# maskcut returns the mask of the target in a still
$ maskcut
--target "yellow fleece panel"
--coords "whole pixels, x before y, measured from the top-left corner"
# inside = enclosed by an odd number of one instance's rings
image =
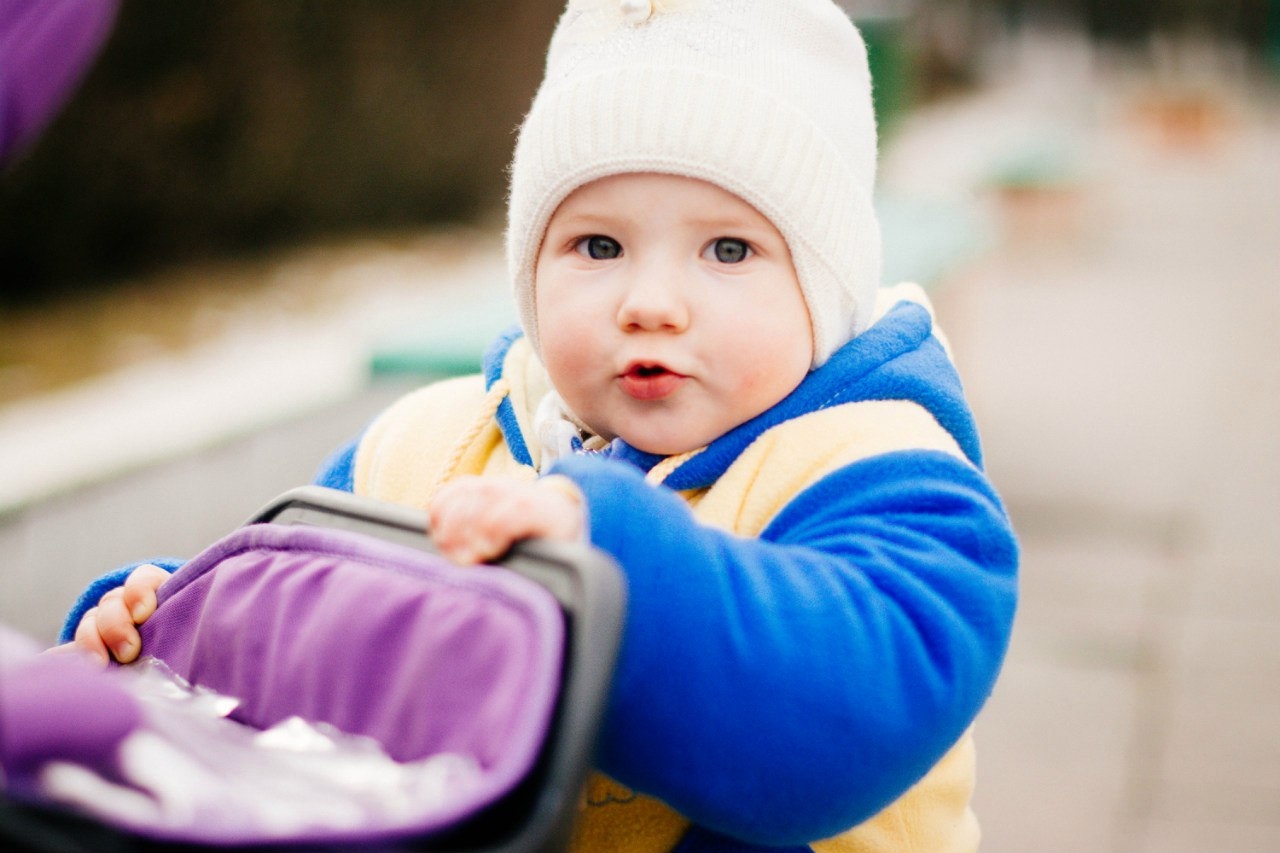
[[[672,850],[689,828],[689,821],[659,800],[637,793],[600,773],[593,773],[589,779],[580,802],[580,816],[575,825],[570,848],[575,853],[653,853]]]
[[[978,821],[970,806],[975,774],[975,750],[971,730],[909,791],[877,815],[849,832],[811,845],[815,853],[971,853],[978,849],[980,838]]]
[[[948,339],[943,332],[936,324],[936,317],[932,304],[923,288],[918,283],[904,282],[881,288],[877,295],[876,309],[873,318],[873,324],[900,302],[912,302],[924,308],[935,322],[932,328],[933,335],[940,343],[949,358],[953,355]]]
[[[461,475],[502,474],[532,479],[533,470],[516,462],[507,451],[501,432],[490,416],[477,424],[477,412],[485,409],[486,392],[480,375],[447,380],[413,391],[389,407],[368,429],[355,455],[354,492],[405,505],[425,508],[446,474],[448,479]],[[455,440],[473,434],[449,473],[444,470],[455,450]]]
[[[818,853],[976,853],[980,838],[979,823],[970,806],[975,776],[975,750],[971,730],[914,786],[878,814],[844,833],[810,845]],[[597,772],[589,780],[570,849],[574,853],[665,853],[673,848],[690,824],[686,819],[660,801],[633,792]]]
[[[757,438],[703,495],[690,498],[699,521],[748,537],[756,537],[788,502],[810,485],[842,467],[873,456],[901,449],[936,450],[965,459],[957,443],[926,409],[913,402],[892,400],[850,403],[809,414],[774,427]]]
[[[934,314],[932,305],[925,291],[919,284],[912,282],[901,282],[890,286],[886,286],[877,291],[876,305],[873,313],[872,324],[883,318],[893,307],[902,302],[911,302],[919,305],[927,310],[932,318]]]
[[[513,343],[504,358],[502,375],[510,384],[510,399],[521,434],[527,438],[525,442],[535,471],[540,464],[541,446],[533,425],[533,417],[541,401],[551,389],[545,369],[533,351],[528,339],[522,337]]]

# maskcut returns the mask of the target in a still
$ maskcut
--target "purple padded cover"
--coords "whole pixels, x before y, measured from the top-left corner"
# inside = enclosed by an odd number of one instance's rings
[[[421,835],[450,826],[503,796],[529,771],[547,734],[558,693],[564,642],[563,616],[554,597],[539,585],[507,570],[490,567],[459,568],[432,554],[343,531],[310,527],[263,524],[244,527],[195,557],[160,588],[157,613],[142,626],[144,654],[157,657],[190,682],[242,700],[232,717],[252,727],[265,728],[293,715],[377,739],[397,761],[411,761],[444,752],[474,757],[486,776],[478,789],[456,803],[433,804],[420,820],[394,830],[396,834]],[[73,661],[45,655],[25,670],[24,701],[0,695],[1,755],[11,784],[43,758],[76,759],[103,772],[114,743],[138,720],[117,683],[68,670]],[[219,843],[254,840],[228,836],[221,826],[203,825],[178,833],[185,840]],[[322,832],[296,840],[338,840]],[[386,826],[369,834],[386,838]],[[152,833],[173,838],[172,829]]]

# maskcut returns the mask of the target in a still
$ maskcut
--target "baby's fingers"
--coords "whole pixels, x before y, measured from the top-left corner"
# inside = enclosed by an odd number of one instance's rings
[[[123,587],[123,603],[134,624],[141,624],[153,614],[157,604],[156,592],[159,586],[170,577],[169,573],[155,565],[144,564],[132,571],[127,578]]]
[[[96,622],[97,608],[92,608],[86,612],[77,626],[71,646],[75,649],[95,659],[104,665],[110,661],[110,652],[98,631]]]
[[[95,609],[94,623],[100,639],[115,659],[121,663],[128,663],[137,658],[141,648],[141,637],[137,629],[132,616],[125,604],[123,588],[118,588],[105,594]]]
[[[489,498],[481,489],[464,488],[454,488],[445,494],[431,508],[431,533],[437,546],[443,555],[453,561],[464,565],[479,562],[494,548],[481,523],[490,509]]]
[[[543,537],[573,541],[582,537],[585,518],[581,494],[569,479],[552,476],[536,483],[502,479],[462,478],[442,488],[430,509],[432,532],[441,553],[455,562],[466,564],[490,561],[502,556],[515,542],[526,538]]]

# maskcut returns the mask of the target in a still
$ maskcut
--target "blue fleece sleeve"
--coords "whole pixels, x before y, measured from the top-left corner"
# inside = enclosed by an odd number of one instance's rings
[[[911,451],[878,456],[843,468],[810,487],[787,506],[757,541],[700,525],[675,493],[647,485],[636,472],[608,459],[574,458],[556,467],[578,483],[588,502],[592,542],[618,559],[628,579],[628,616],[602,737],[599,767],[626,785],[664,800],[699,825],[751,842],[776,845],[802,843],[836,834],[872,816],[921,778],[962,735],[990,693],[1008,643],[1016,597],[1016,545],[1003,509],[984,477],[970,466],[942,453]]]
[[[360,442],[359,437],[333,452],[321,467],[314,480],[313,484],[348,492],[354,492],[354,473],[356,452]]]
[[[58,641],[63,644],[74,639],[76,629],[86,612],[97,604],[105,593],[122,585],[133,570],[144,564],[156,565],[171,573],[177,570],[186,561],[180,558],[169,557],[134,563],[114,570],[94,580],[75,602],[64,622]]]

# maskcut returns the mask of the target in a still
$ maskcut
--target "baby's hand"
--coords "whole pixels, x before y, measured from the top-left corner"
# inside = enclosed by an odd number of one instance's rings
[[[501,556],[519,539],[538,537],[577,542],[584,535],[585,517],[582,495],[569,478],[553,475],[531,483],[512,479],[493,477],[464,477],[447,484],[439,491],[429,507],[431,533],[442,554],[454,562],[465,565],[491,561]]]
[[[132,570],[123,585],[106,593],[95,607],[86,612],[78,626],[71,646],[96,658],[105,665],[112,656],[121,663],[129,663],[137,658],[141,650],[141,638],[137,628],[151,616],[157,605],[156,590],[171,575],[157,566],[146,564]]]

